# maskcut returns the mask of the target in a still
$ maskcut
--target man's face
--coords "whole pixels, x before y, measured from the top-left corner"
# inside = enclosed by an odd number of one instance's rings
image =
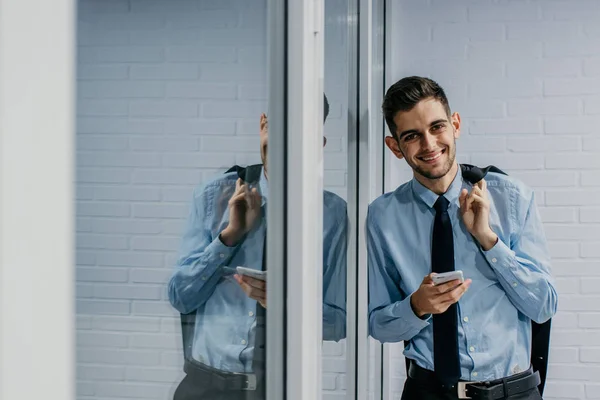
[[[260,118],[260,148],[261,158],[263,165],[265,175],[267,175],[267,157],[268,135],[268,121],[266,115],[263,113]]]
[[[440,179],[448,173],[454,164],[456,151],[455,140],[460,136],[460,117],[458,113],[454,113],[449,120],[443,105],[435,99],[421,100],[412,110],[399,112],[394,116],[394,121],[397,127],[396,138],[386,137],[386,145],[400,159],[404,158],[414,172],[430,180]]]

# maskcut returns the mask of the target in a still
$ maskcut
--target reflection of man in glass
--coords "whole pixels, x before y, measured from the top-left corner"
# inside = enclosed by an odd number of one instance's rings
[[[246,167],[243,181],[236,172],[230,172],[216,178],[195,190],[191,211],[182,243],[181,256],[169,284],[169,300],[180,313],[196,315],[191,343],[186,350],[186,376],[175,393],[175,400],[198,399],[256,399],[264,397],[264,313],[268,306],[265,281],[235,274],[237,266],[260,270],[264,268],[266,224],[265,218],[268,201],[268,173],[267,162],[268,124],[267,117],[263,114],[260,121],[260,146],[263,165]],[[323,273],[323,339],[337,341],[345,337],[345,325],[347,224],[346,203],[337,195],[324,190]],[[325,120],[329,107],[325,97]]]

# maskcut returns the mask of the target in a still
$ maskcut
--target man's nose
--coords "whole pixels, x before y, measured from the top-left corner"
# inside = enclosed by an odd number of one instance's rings
[[[422,136],[421,144],[424,149],[427,150],[434,149],[435,147],[435,137],[428,132],[425,132]]]

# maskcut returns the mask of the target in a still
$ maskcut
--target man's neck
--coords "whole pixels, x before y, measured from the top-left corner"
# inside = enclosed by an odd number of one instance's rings
[[[447,192],[448,189],[454,180],[458,172],[458,163],[456,161],[446,175],[438,179],[430,179],[426,178],[414,172],[414,176],[422,185],[438,195],[441,195]]]

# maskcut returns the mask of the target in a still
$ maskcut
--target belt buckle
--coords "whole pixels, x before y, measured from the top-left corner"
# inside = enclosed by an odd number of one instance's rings
[[[257,379],[255,374],[246,374],[245,376],[246,378],[245,385],[242,389],[242,390],[247,391],[251,391],[256,390],[257,386]]]
[[[467,385],[473,384],[476,382],[458,382],[457,385],[457,389],[458,399],[470,399],[472,398],[467,395]]]

